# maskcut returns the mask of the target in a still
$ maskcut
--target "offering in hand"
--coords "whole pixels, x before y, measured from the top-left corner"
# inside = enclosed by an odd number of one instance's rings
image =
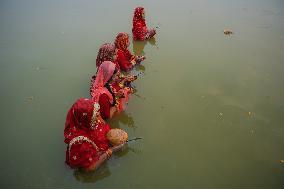
[[[146,57],[145,56],[141,56],[139,55],[135,57],[136,62],[139,63],[143,61],[143,59],[144,61]]]

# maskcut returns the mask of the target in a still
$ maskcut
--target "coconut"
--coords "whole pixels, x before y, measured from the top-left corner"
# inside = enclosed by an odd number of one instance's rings
[[[115,146],[125,143],[128,139],[128,135],[124,130],[120,129],[116,129],[118,128],[114,129],[111,129],[107,134],[107,138],[112,145]]]

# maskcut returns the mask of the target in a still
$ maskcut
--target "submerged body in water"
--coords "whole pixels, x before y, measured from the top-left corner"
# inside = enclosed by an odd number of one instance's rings
[[[145,15],[145,11],[143,7],[136,7],[134,11],[133,21],[133,25],[132,29],[133,39],[135,40],[139,40],[141,41],[146,40],[152,38],[156,34],[156,30],[154,29],[148,29],[146,24]]]
[[[134,55],[128,50],[130,43],[128,34],[124,32],[121,32],[116,36],[115,43],[117,59],[116,59],[121,70],[125,71],[126,72],[130,71],[134,66],[138,64],[146,58],[144,56],[140,56]]]

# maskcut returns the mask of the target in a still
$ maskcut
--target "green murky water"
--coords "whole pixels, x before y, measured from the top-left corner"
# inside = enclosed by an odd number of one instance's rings
[[[122,0],[118,1],[72,0],[27,1],[1,0],[0,5],[0,113],[1,117],[0,158],[1,163],[0,178],[1,188],[124,188],[181,188],[204,189],[284,189],[284,164],[280,162],[284,157],[284,90],[283,86],[284,76],[284,2],[280,0],[253,0],[227,1],[223,0],[141,1]],[[131,98],[126,112],[110,121],[112,126],[124,128],[132,136],[140,136],[144,139],[130,144],[128,150],[114,156],[97,172],[89,174],[74,171],[65,166],[65,145],[63,141],[63,129],[67,110],[78,97],[88,97],[90,76],[95,72],[95,59],[99,46],[106,42],[113,42],[115,35],[121,31],[131,32],[131,24],[133,8],[138,5],[144,5],[149,27],[159,26],[156,42],[152,41],[144,44],[131,44],[131,49],[138,53],[143,53],[148,57],[140,68],[144,73],[136,82],[137,93]],[[224,36],[222,30],[227,27],[235,32],[231,37]]]

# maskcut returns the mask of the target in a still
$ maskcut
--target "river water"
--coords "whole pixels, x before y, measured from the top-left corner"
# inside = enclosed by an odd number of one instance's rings
[[[32,0],[1,0],[0,5],[0,100],[1,133],[0,142],[1,156],[0,183],[2,188],[73,188],[144,188],[241,189],[284,189],[284,183],[284,126],[284,73],[284,0],[266,0],[179,0],[175,1],[163,0],[150,1],[124,0],[97,1],[93,0],[52,0],[46,1]],[[80,97],[89,97],[89,79],[95,72],[95,60],[99,46],[106,42],[113,42],[116,34],[122,31],[131,33],[133,8],[139,5],[145,6],[148,27],[158,27],[156,39],[145,43],[132,42],[130,49],[138,54],[144,54],[148,58],[134,71],[143,73],[135,83],[137,93],[131,97],[126,112],[116,116],[110,121],[111,127],[119,127],[125,129],[131,137],[142,137],[143,139],[129,144],[126,150],[115,155],[96,172],[88,174],[70,169],[64,164],[66,147],[63,141],[63,131],[66,113],[74,101]],[[223,34],[224,27],[233,30],[234,34],[228,37]]]

